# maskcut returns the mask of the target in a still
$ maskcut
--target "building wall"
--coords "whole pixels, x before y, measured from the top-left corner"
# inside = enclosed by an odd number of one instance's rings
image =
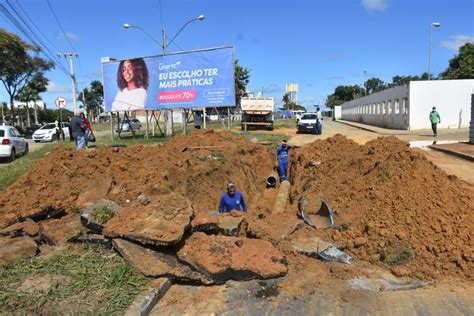
[[[334,109],[334,118],[337,119],[341,119],[342,117],[342,107],[340,106],[335,106]]]
[[[437,128],[451,128],[468,127],[471,116],[471,96],[474,85],[474,80],[469,79],[467,80],[442,80],[420,81],[414,81],[410,82],[410,104],[412,105],[410,111],[410,129],[417,129],[430,128],[429,113],[434,105],[441,116],[441,123]]]
[[[469,142],[472,144],[474,144],[474,87],[471,96],[471,114],[470,127],[469,138]]]
[[[408,85],[395,87],[372,94],[368,96],[356,99],[345,103],[341,105],[342,112],[341,119],[351,121],[382,127],[397,129],[409,129],[409,90]]]

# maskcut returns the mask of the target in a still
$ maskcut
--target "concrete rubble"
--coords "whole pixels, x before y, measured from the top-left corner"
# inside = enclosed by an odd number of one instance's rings
[[[34,240],[27,236],[13,238],[11,237],[0,237],[0,266],[5,266],[19,260],[29,258],[35,256],[38,250],[37,246]]]
[[[111,219],[105,226],[104,235],[110,238],[115,238],[119,237],[128,239],[145,244],[160,246],[169,246],[178,244],[183,238],[185,233],[190,227],[191,220],[194,215],[194,212],[189,200],[182,196],[172,193],[171,194],[163,195],[146,206],[138,205],[123,208],[119,215]]]
[[[248,280],[254,278],[266,279],[273,278],[285,275],[287,272],[286,262],[284,256],[269,242],[263,240],[233,237],[213,235],[207,235],[200,232],[196,232],[187,239],[184,246],[177,253],[179,259],[187,263],[197,270],[213,280],[217,283],[223,283],[227,280],[231,279],[236,280]]]

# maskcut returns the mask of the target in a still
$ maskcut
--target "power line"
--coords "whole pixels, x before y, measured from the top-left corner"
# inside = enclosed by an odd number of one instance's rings
[[[74,52],[78,52],[78,51],[74,46],[67,35],[55,12],[49,0],[46,0],[47,3],[51,12],[55,19],[64,37],[67,41]],[[84,74],[82,66],[80,59],[78,59],[79,66],[81,73],[81,74],[84,78]]]
[[[16,4],[20,9],[29,21],[35,28],[43,37],[52,47],[55,51],[59,51],[59,50],[55,45],[41,30],[27,12],[23,7],[18,0],[16,0]]]
[[[6,1],[7,4],[26,27],[30,33],[26,34],[24,33],[28,33],[23,27],[19,30],[26,35],[34,44],[42,49],[43,54],[49,58],[53,63],[57,65],[64,70],[66,70],[63,64],[62,65],[60,60],[56,58],[54,54],[49,48],[32,29],[29,25],[18,12],[9,0]],[[22,24],[9,12],[8,12],[17,22],[20,26]],[[32,34],[36,40],[32,39],[31,36]]]
[[[43,44],[44,45],[37,43],[37,35],[32,31],[26,23],[27,30],[7,8],[2,4],[0,4],[0,11],[2,11],[7,19],[33,44],[38,47],[42,48],[41,53],[54,64],[58,66],[60,70],[64,72],[68,75],[70,74],[63,65],[59,62],[57,60],[54,55],[50,55],[49,48]],[[17,15],[19,13],[15,12]],[[23,19],[23,23],[25,23]],[[28,33],[31,32],[32,34]]]

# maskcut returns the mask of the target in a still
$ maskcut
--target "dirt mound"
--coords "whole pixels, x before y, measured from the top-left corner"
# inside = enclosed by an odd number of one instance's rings
[[[251,211],[258,207],[264,211],[267,203],[262,203],[260,196],[264,190],[266,176],[272,171],[274,153],[272,148],[255,144],[228,131],[216,132],[210,131],[196,131],[189,136],[176,136],[164,146],[136,146],[120,149],[119,153],[114,153],[111,148],[105,147],[90,151],[80,152],[68,147],[60,147],[50,153],[40,161],[26,174],[0,194],[0,229],[21,218],[30,217],[49,207],[68,211],[78,208],[82,208],[84,204],[106,198],[122,205],[135,200],[142,192],[150,198],[173,192],[189,198],[196,211],[208,211],[217,209],[219,199],[228,181],[234,181],[239,191],[244,192]],[[182,151],[185,146],[220,146],[206,149],[190,149]]]
[[[367,261],[377,264],[404,265],[403,274],[425,279],[432,279],[444,276],[454,276],[474,278],[474,261],[473,242],[471,234],[474,229],[473,209],[474,201],[474,190],[454,177],[448,175],[430,162],[420,153],[412,151],[407,144],[393,137],[380,138],[361,146],[339,134],[324,141],[317,141],[306,147],[297,150],[292,157],[291,176],[293,185],[291,194],[294,201],[304,195],[309,201],[308,210],[318,211],[319,206],[318,195],[323,196],[332,207],[335,213],[337,229],[320,231],[316,234],[343,247],[354,256],[354,261]]]

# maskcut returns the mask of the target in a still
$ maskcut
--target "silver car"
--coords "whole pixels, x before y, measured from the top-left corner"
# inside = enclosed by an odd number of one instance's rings
[[[29,150],[28,144],[24,137],[19,133],[17,129],[11,126],[0,125],[0,158],[7,158],[11,161],[15,160],[18,154],[26,155]]]
[[[120,122],[120,128],[117,128],[116,131],[117,133],[122,132],[129,132],[133,129],[134,130],[139,130],[141,127],[141,123],[138,119],[134,119],[128,120],[127,119]]]

